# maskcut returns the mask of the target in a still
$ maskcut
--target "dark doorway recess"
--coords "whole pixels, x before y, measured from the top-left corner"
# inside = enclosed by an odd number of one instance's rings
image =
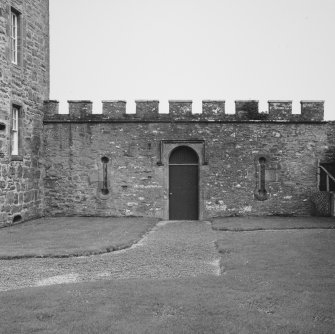
[[[180,146],[172,151],[169,161],[169,220],[198,220],[199,218],[199,158],[196,152],[192,149],[186,146]]]

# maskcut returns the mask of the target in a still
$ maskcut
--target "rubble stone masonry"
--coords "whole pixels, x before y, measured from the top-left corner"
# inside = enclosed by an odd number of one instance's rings
[[[57,115],[57,102],[46,103],[45,135],[46,173],[45,181],[46,215],[150,216],[168,219],[168,157],[172,149],[179,145],[186,145],[197,151],[200,159],[199,192],[200,220],[218,216],[247,215],[312,215],[311,194],[317,190],[317,176],[318,160],[333,161],[335,151],[334,122],[323,122],[323,102],[313,101],[302,102],[302,114],[291,114],[291,101],[269,101],[269,113],[259,115],[257,101],[237,101],[235,114],[225,114],[224,101],[203,101],[204,114],[192,114],[192,101],[170,101],[170,114],[158,114],[158,101],[137,101],[137,114],[126,114],[125,101],[105,101],[102,114],[91,114],[92,108],[90,101],[70,101],[70,114]],[[108,193],[102,191],[104,162],[107,167],[107,181]],[[261,192],[261,161],[265,161],[263,186],[266,190]]]
[[[42,150],[43,122],[43,101],[49,98],[49,0],[1,0],[0,5],[0,225],[9,224],[43,215],[43,204],[44,192],[43,179],[44,175]],[[14,104],[20,108],[19,131],[19,155],[11,156],[11,109]],[[11,60],[11,11],[18,13],[18,64],[13,64]]]

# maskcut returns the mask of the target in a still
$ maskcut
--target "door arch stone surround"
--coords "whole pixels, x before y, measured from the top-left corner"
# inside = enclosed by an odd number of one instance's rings
[[[173,150],[180,146],[185,146],[189,147],[194,150],[197,154],[199,158],[199,220],[205,219],[205,209],[204,202],[205,194],[204,183],[204,179],[208,169],[208,163],[206,157],[206,142],[203,140],[162,140],[160,143],[160,156],[157,165],[162,168],[164,201],[163,216],[163,220],[169,220],[169,159],[171,154]]]

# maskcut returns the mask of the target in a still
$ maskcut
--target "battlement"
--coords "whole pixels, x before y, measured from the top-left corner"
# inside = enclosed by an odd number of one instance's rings
[[[301,114],[292,114],[292,101],[282,100],[272,100],[268,101],[268,112],[259,112],[259,102],[256,100],[239,100],[235,101],[235,114],[226,114],[224,100],[202,100],[202,113],[196,114],[192,114],[192,100],[169,100],[169,113],[165,114],[159,113],[159,100],[136,100],[136,114],[126,114],[126,101],[122,100],[114,100],[102,101],[102,114],[92,114],[92,109],[93,103],[87,100],[73,101],[68,101],[69,105],[69,114],[59,114],[59,102],[54,100],[44,101],[45,115],[45,121],[55,122],[60,121],[78,121],[82,122],[116,121],[195,121],[213,122],[215,121],[232,122],[262,121],[271,122],[322,122],[324,119],[324,101],[301,101]]]

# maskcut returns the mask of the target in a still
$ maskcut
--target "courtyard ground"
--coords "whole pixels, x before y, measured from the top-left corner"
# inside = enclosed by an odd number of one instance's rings
[[[267,218],[247,218],[243,230],[243,219],[233,218],[212,221],[213,226],[207,222],[160,222],[138,243],[126,250],[87,257],[1,260],[0,295],[0,333],[212,333],[335,333],[335,232],[333,219],[313,218],[290,219],[290,227],[286,228],[287,218],[276,218],[272,220]]]

